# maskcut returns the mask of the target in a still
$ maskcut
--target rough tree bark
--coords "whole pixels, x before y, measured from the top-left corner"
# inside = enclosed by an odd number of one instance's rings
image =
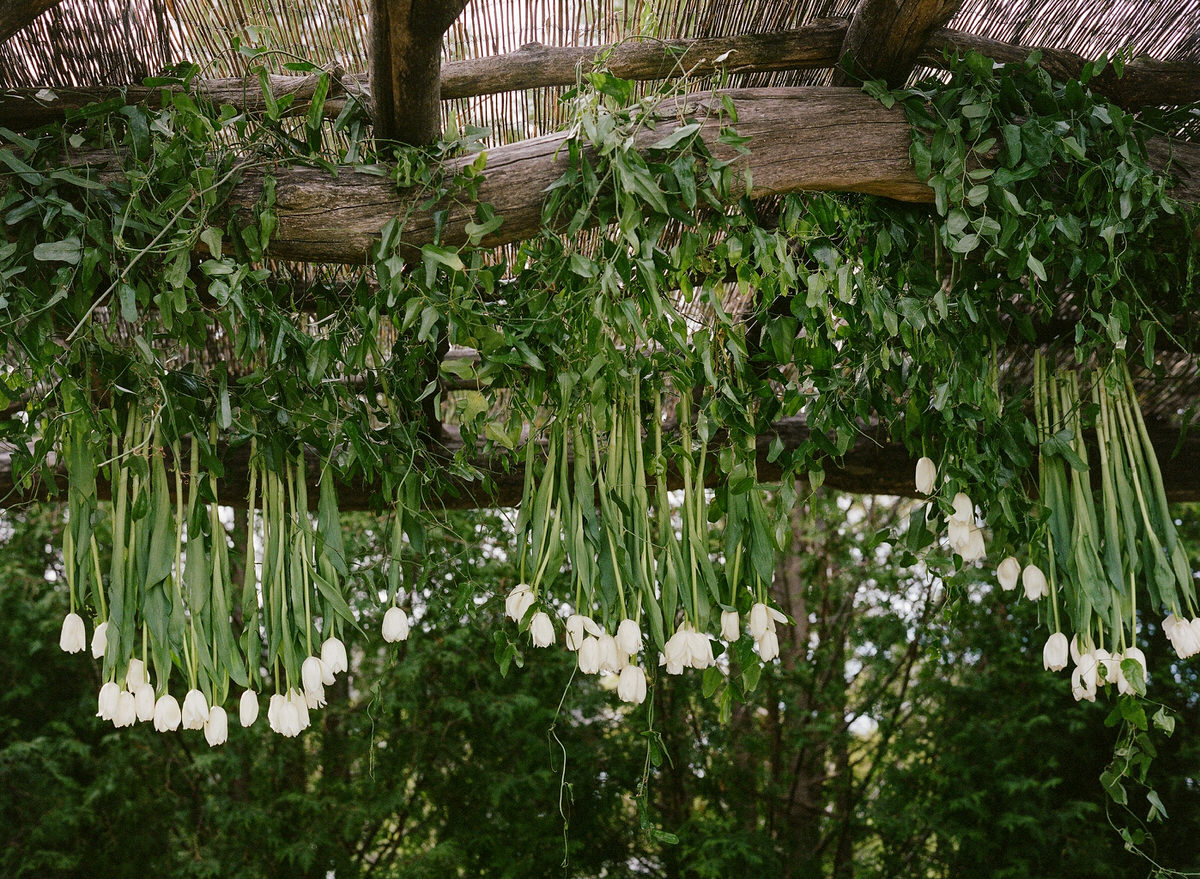
[[[962,0],[862,0],[849,25],[833,80],[833,85],[845,85],[868,79],[883,79],[891,89],[903,86],[913,70],[916,60],[926,45],[933,30],[949,21],[962,4]]]
[[[371,0],[371,87],[376,139],[416,145],[425,145],[436,141],[440,134],[440,85],[442,42],[444,35],[467,4],[468,0]]]

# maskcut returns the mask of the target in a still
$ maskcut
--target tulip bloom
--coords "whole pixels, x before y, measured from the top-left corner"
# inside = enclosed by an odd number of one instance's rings
[[[98,697],[98,709],[97,716],[105,720],[113,720],[118,707],[120,688],[115,682],[109,681],[101,687]]]
[[[302,665],[301,674],[306,703],[309,708],[323,708],[326,703],[324,691],[324,668],[321,660],[313,655],[305,659]]]
[[[99,624],[94,631],[91,643],[91,651],[94,658],[102,660],[106,652],[107,642],[106,636],[109,623],[106,621]]]
[[[567,619],[565,625],[565,633],[564,637],[566,646],[568,650],[575,651],[579,650],[584,640],[585,624],[586,617],[579,614],[572,614]]]
[[[555,641],[555,633],[552,621],[547,613],[539,611],[532,617],[529,628],[534,647],[546,647],[552,645]]]
[[[239,705],[239,720],[242,727],[248,727],[252,725],[257,718],[259,711],[259,705],[257,696],[252,690],[246,690],[241,694]]]
[[[627,618],[620,622],[615,638],[617,647],[624,655],[635,656],[642,649],[642,634],[638,625],[634,620]]]
[[[764,662],[769,662],[775,659],[779,656],[779,646],[777,634],[773,628],[765,633],[763,637],[756,642],[760,658]]]
[[[209,708],[203,693],[197,689],[191,689],[186,693],[182,709],[182,725],[184,729],[203,729],[209,713]]]
[[[155,707],[155,692],[153,687],[147,684],[137,689],[134,693],[136,714],[138,722],[146,722],[152,720],[154,715]]]
[[[954,511],[950,519],[965,523],[974,524],[974,504],[968,495],[960,491],[953,497],[952,504]]]
[[[721,635],[724,640],[731,643],[737,641],[740,637],[740,618],[737,611],[724,610],[721,615]]]
[[[136,658],[132,658],[129,663],[126,676],[126,687],[130,692],[134,692],[141,687],[149,684],[149,681],[144,662]]]
[[[159,732],[173,731],[179,728],[182,716],[180,707],[176,699],[169,694],[165,694],[156,701],[153,718],[155,730]]]
[[[584,674],[595,674],[599,672],[601,659],[599,640],[594,636],[589,635],[583,639],[579,649],[577,659],[579,671]]]
[[[997,568],[997,575],[1001,588],[1005,591],[1011,591],[1015,589],[1021,573],[1021,566],[1019,562],[1016,558],[1009,556],[1004,559]]]
[[[765,634],[769,627],[773,627],[769,610],[766,604],[759,602],[753,605],[750,612],[749,623],[749,632],[752,638],[757,641]]]
[[[1069,646],[1065,635],[1059,631],[1049,637],[1045,644],[1043,651],[1043,665],[1046,670],[1057,672],[1066,667],[1068,660]]]
[[[205,738],[210,747],[216,746],[225,743],[228,737],[228,720],[227,713],[221,705],[215,705],[210,709],[208,718],[204,727]]]
[[[923,456],[917,461],[915,472],[915,483],[917,491],[925,496],[933,493],[937,474],[936,466],[932,459]]]
[[[536,598],[530,586],[522,583],[515,587],[506,598],[505,607],[506,615],[515,622],[520,622],[528,610],[534,603]]]
[[[71,653],[83,652],[87,645],[84,621],[77,613],[72,612],[65,617],[62,626],[60,636],[60,647],[64,652]]]
[[[136,702],[134,695],[126,690],[121,690],[118,695],[117,708],[112,720],[115,727],[120,728],[132,726],[137,719]]]
[[[1022,582],[1025,594],[1029,600],[1034,601],[1049,595],[1049,588],[1045,575],[1038,566],[1032,564],[1025,567],[1022,573]]]
[[[401,608],[393,606],[385,614],[382,625],[382,633],[385,641],[391,643],[407,640],[410,630],[410,624],[405,611]]]
[[[331,637],[322,642],[320,658],[327,678],[322,682],[327,686],[332,684],[334,675],[348,671],[348,660],[345,646],[341,640],[335,637]]]
[[[618,682],[617,690],[619,698],[625,702],[633,704],[642,704],[645,699],[647,690],[646,677],[644,670],[640,667],[635,665],[628,665],[622,670]]]

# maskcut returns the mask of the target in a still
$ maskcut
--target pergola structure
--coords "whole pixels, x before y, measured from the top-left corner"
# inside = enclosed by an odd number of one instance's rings
[[[857,78],[877,78],[897,88],[919,72],[944,65],[945,52],[976,50],[1001,61],[1023,60],[1037,48],[1043,65],[1058,78],[1074,78],[1089,59],[1126,54],[1123,77],[1110,68],[1090,85],[1127,110],[1200,102],[1200,0],[1108,0],[1099,4],[1066,0],[808,0],[802,2],[683,0],[644,0],[626,7],[608,1],[508,3],[392,0],[225,0],[217,5],[199,0],[0,0],[0,125],[17,131],[49,122],[90,102],[117,96],[128,102],[159,100],[160,88],[140,85],[142,79],[185,59],[202,65],[194,90],[252,114],[265,110],[258,79],[249,77],[236,47],[257,29],[272,29],[275,47],[325,66],[335,83],[322,111],[335,116],[349,99],[368,104],[376,137],[420,145],[438,137],[445,116],[492,128],[487,175],[478,195],[506,219],[483,243],[500,246],[526,238],[538,228],[543,189],[563,171],[555,96],[606,50],[609,69],[623,77],[646,81],[688,72],[697,90],[683,100],[703,107],[718,70],[728,72],[720,87],[737,105],[740,133],[751,138],[750,166],[756,199],[803,190],[855,191],[913,202],[932,202],[933,193],[916,174],[909,157],[910,129],[899,109],[887,109],[857,88]],[[381,228],[407,201],[386,178],[297,167],[275,171],[278,226],[269,254],[275,260],[360,271]],[[1172,499],[1200,500],[1200,442],[1191,433],[1180,438],[1181,415],[1200,398],[1194,351],[1163,349],[1158,376],[1141,376],[1140,392]],[[911,494],[913,458],[866,424],[860,442],[827,469],[827,484],[852,492]],[[1200,125],[1149,144],[1152,159],[1175,178],[1174,194],[1185,202],[1200,202]],[[468,484],[446,504],[514,503],[521,495],[521,477],[478,462],[495,477],[495,495]],[[767,453],[775,436],[791,447],[808,438],[802,416],[781,421],[759,441],[760,477],[779,475]],[[268,81],[275,96],[292,95],[291,113],[305,113],[316,77],[276,74]],[[432,239],[433,219],[427,209],[409,214],[402,238],[416,248]],[[249,172],[238,183],[230,204],[252,207],[261,197],[262,176]],[[369,505],[372,485],[342,485],[338,491],[343,509]],[[235,497],[246,477],[245,459],[234,453],[226,463],[225,485]],[[1043,342],[1069,333],[1074,316],[1068,310],[1036,329]],[[442,242],[464,242],[468,211],[452,208]],[[1018,379],[1029,351],[1013,349],[1004,361]],[[0,496],[12,496],[12,476],[0,461]],[[448,449],[458,441],[451,426],[440,433]],[[306,268],[296,275],[329,275],[328,268]],[[662,38],[639,39],[648,22]],[[451,350],[447,357],[470,358],[471,351]]]

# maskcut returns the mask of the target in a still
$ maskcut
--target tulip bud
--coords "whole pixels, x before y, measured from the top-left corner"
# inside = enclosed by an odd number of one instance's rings
[[[165,694],[156,701],[153,719],[155,729],[159,732],[173,731],[179,728],[181,721],[181,711],[177,700],[169,694]]]
[[[104,684],[99,691],[97,716],[105,720],[113,720],[118,707],[120,688],[115,682],[110,681]]]
[[[615,637],[604,632],[597,640],[599,646],[600,672],[619,672],[626,663],[617,645]]]
[[[268,722],[270,727],[274,732],[282,734],[280,722],[283,707],[286,701],[281,694],[277,693],[270,696],[268,707]]]
[[[619,651],[628,656],[635,656],[642,649],[642,634],[638,625],[634,620],[626,618],[619,624],[616,636],[616,644]]]
[[[121,690],[118,695],[117,707],[112,720],[115,727],[120,728],[132,726],[136,719],[136,701],[134,695],[126,690]]]
[[[739,615],[736,611],[724,610],[721,615],[721,628],[722,638],[726,641],[731,643],[737,641],[740,637],[740,619]]]
[[[966,542],[958,551],[964,562],[973,562],[984,558],[986,554],[986,549],[984,540],[982,530],[976,527],[970,527]]]
[[[84,621],[78,614],[72,612],[65,616],[62,626],[60,636],[60,649],[68,653],[75,653],[83,651],[87,645]]]
[[[322,681],[327,686],[332,684],[334,675],[348,671],[348,660],[345,646],[341,640],[335,637],[330,637],[322,643],[320,658],[328,679]]]
[[[915,473],[915,482],[917,491],[922,494],[928,495],[933,493],[937,474],[936,466],[932,459],[922,456],[917,463]]]
[[[248,727],[252,725],[257,718],[259,711],[259,705],[257,696],[252,690],[246,690],[241,694],[239,705],[239,720],[242,727]]]
[[[391,643],[402,641],[408,639],[410,628],[409,621],[405,611],[401,608],[394,606],[388,609],[382,622],[382,633],[385,641]]]
[[[152,720],[154,715],[155,705],[155,692],[153,687],[147,684],[137,689],[134,693],[136,714],[137,721],[144,722]]]
[[[204,729],[205,738],[210,747],[216,746],[225,743],[228,737],[228,718],[225,709],[219,705],[211,707]]]
[[[1068,659],[1069,646],[1065,635],[1059,631],[1049,637],[1045,644],[1043,651],[1043,665],[1046,670],[1057,672],[1066,667]]]
[[[505,607],[507,616],[515,622],[521,622],[529,608],[534,604],[536,598],[530,586],[522,583],[517,585],[506,598]]]
[[[1049,587],[1045,576],[1038,566],[1031,564],[1024,568],[1022,575],[1022,582],[1025,594],[1029,600],[1034,601],[1049,595]]]
[[[94,658],[99,659],[103,659],[107,646],[107,641],[106,636],[109,623],[106,621],[99,624],[94,631],[91,643],[91,651]]]
[[[141,687],[149,684],[148,678],[144,662],[136,658],[132,658],[129,663],[126,676],[126,688],[131,692],[135,692]]]
[[[584,674],[595,674],[599,672],[600,666],[600,644],[597,638],[590,635],[584,638],[578,652],[577,658],[579,671]]]
[[[633,704],[642,704],[645,700],[647,689],[645,670],[636,665],[628,665],[621,671],[617,688],[618,696],[622,701]]]
[[[1016,558],[1009,556],[1004,559],[997,568],[997,575],[1001,588],[1005,591],[1011,591],[1015,589],[1021,573],[1021,566],[1019,562]]]
[[[198,730],[203,729],[209,713],[209,708],[206,700],[202,692],[196,689],[191,689],[186,693],[182,709],[182,725],[184,729],[193,729]]]
[[[585,621],[585,617],[579,614],[572,614],[567,619],[565,625],[565,643],[568,650],[575,651],[579,650],[584,640]]]
[[[326,704],[323,685],[324,670],[321,660],[314,656],[306,657],[302,665],[301,675],[307,707],[312,708],[321,708]]]
[[[546,647],[552,645],[555,641],[555,633],[552,621],[547,613],[539,611],[531,619],[529,628],[532,642],[535,647]]]
[[[768,630],[775,628],[769,609],[765,603],[754,603],[751,609],[749,621],[749,633],[754,641],[759,641]]]
[[[779,656],[779,646],[777,633],[773,629],[766,632],[763,637],[757,642],[757,646],[760,658],[764,662],[769,662],[775,659]]]

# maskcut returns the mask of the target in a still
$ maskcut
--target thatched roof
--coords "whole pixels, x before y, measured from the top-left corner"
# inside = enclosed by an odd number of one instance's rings
[[[261,63],[283,74],[285,62],[300,57],[365,81],[371,65],[369,0],[0,0],[0,38],[24,16],[45,9],[0,45],[0,99],[5,89],[113,86],[133,83],[183,62],[197,63],[206,78],[239,77]],[[664,40],[800,30],[827,19],[838,43],[859,4],[853,0],[634,0],[628,4],[607,0],[472,0],[445,36],[443,47],[444,72],[467,67],[460,63],[531,51],[527,45],[596,47],[651,33]],[[1006,45],[1049,49],[1047,64],[1069,67],[1074,56],[1089,59],[1123,53],[1183,84],[1177,102],[1200,97],[1200,0],[966,0],[928,45],[954,45],[964,37],[1003,50]],[[442,115],[454,114],[458,121],[492,129],[492,143],[506,143],[558,130],[564,122],[556,99],[563,86],[555,85],[444,99]],[[1163,354],[1165,381],[1143,381],[1141,391],[1149,415],[1163,425],[1179,424],[1179,414],[1200,399],[1200,377],[1191,351]],[[799,69],[734,73],[730,86],[826,85],[835,77],[832,63]],[[845,482],[846,487],[887,488],[908,483],[877,477]],[[238,52],[239,45],[268,46],[278,52],[250,60]],[[1014,376],[1028,359],[1027,352],[1011,359]],[[1066,312],[1059,316],[1066,326],[1073,318]],[[1200,498],[1200,480],[1190,490]],[[1195,129],[1181,136],[1196,140]],[[919,66],[914,77],[929,72]]]

